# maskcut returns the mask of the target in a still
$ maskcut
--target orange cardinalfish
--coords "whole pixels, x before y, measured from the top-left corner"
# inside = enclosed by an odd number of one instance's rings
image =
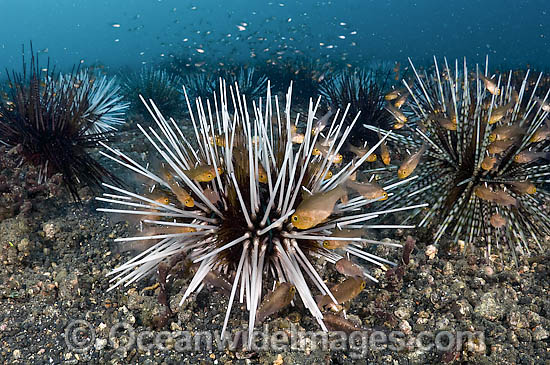
[[[397,124],[405,124],[408,120],[408,119],[400,110],[389,103],[387,103],[385,107],[385,108],[395,119]]]
[[[507,150],[510,147],[516,143],[516,139],[512,139],[508,140],[500,141],[495,141],[489,144],[487,148],[487,151],[491,154],[500,154]]]
[[[386,142],[385,139],[380,145],[380,154],[382,162],[387,166],[390,164],[391,160],[390,152]],[[378,132],[378,137],[380,141],[382,139],[379,130]]]
[[[358,265],[351,261],[344,258],[342,258],[335,263],[335,267],[338,272],[346,276],[359,277],[364,277],[364,272],[362,268]]]
[[[378,184],[369,182],[355,182],[356,173],[349,177],[351,178],[345,182],[345,186],[351,190],[355,191],[366,199],[371,200],[377,199],[382,200],[387,200],[388,196],[387,192],[381,187]]]
[[[293,226],[299,229],[309,229],[323,222],[331,215],[338,200],[343,202],[347,201],[347,190],[341,186],[337,186],[337,187],[329,191],[318,193],[305,197],[303,201],[299,204],[291,218],[291,222]]]
[[[488,171],[492,170],[497,161],[496,157],[490,156],[486,156],[483,160],[481,164],[482,169]]]
[[[334,111],[333,109],[330,109],[321,119],[320,118],[312,129],[311,133],[314,135],[321,133],[326,127],[328,124],[330,117],[333,115]]]
[[[532,136],[529,141],[529,142],[534,143],[542,141],[548,139],[550,136],[550,128],[544,127],[543,128],[539,128]]]
[[[415,153],[410,155],[401,165],[398,170],[398,178],[402,179],[406,178],[411,175],[418,165],[423,154],[427,149],[427,144],[424,143],[420,149],[420,150]]]
[[[489,142],[508,140],[524,134],[526,129],[520,127],[516,125],[506,125],[495,128],[489,136]]]
[[[282,309],[288,306],[294,298],[296,291],[296,287],[288,282],[283,282],[277,286],[274,290],[268,293],[265,297],[257,311],[256,316],[256,320],[260,323],[262,322],[269,316],[280,311]]]
[[[537,190],[535,185],[532,183],[528,181],[518,181],[516,182],[512,182],[508,184],[512,185],[512,191],[513,189],[516,193],[523,194],[527,194],[531,195],[536,193]]]
[[[190,193],[180,186],[173,176],[169,171],[167,167],[161,169],[163,179],[165,179],[169,186],[171,191],[172,191],[180,203],[187,207],[191,208],[195,206],[193,197],[190,194]]]
[[[348,148],[348,149],[358,157],[361,158],[370,150],[369,146],[362,147],[357,147],[350,144],[349,143]],[[372,153],[366,158],[367,163],[368,162],[374,162],[378,159],[377,158],[376,154]]]
[[[365,233],[365,229],[343,229],[341,230],[334,230],[329,237],[340,238],[361,238]],[[352,242],[359,242],[361,241],[344,240],[328,239],[323,242],[323,247],[327,249],[334,249],[343,248]]]
[[[330,289],[330,291],[336,300],[338,305],[349,301],[353,299],[360,294],[362,290],[366,287],[366,282],[363,278],[357,277],[349,277],[341,283],[334,286]],[[324,295],[319,298],[317,302],[319,308],[323,308],[333,302],[332,298],[328,295]]]
[[[189,170],[184,171],[185,175],[189,178],[198,182],[210,182],[215,178],[216,174],[216,170],[214,166],[208,165],[204,165],[202,166],[198,166]],[[220,175],[223,173],[223,169],[220,167],[218,167],[217,170]]]
[[[488,78],[481,74],[479,76],[481,80],[482,80],[484,84],[486,89],[493,95],[497,96],[500,95],[500,90],[497,86],[495,82],[491,79]]]
[[[525,150],[521,152],[514,156],[514,161],[517,163],[527,163],[531,162],[540,158],[543,158],[547,160],[550,160],[550,152],[541,152]]]
[[[511,101],[511,102],[501,106],[493,109],[491,113],[491,115],[488,121],[489,124],[493,124],[498,122],[502,120],[508,111],[512,108],[513,108],[516,103],[515,101]]]
[[[324,157],[326,157],[328,153],[330,147],[324,146],[321,142],[317,142],[314,147],[312,151],[312,155],[315,156],[321,155]],[[334,163],[337,164],[341,163],[343,161],[343,157],[342,154],[331,152],[331,155],[327,157],[330,160]]]

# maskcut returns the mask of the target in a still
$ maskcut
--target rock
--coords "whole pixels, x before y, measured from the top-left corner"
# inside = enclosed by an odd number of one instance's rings
[[[508,316],[508,323],[512,326],[518,328],[526,328],[530,325],[529,324],[526,317],[522,314],[515,311],[511,311]]]
[[[549,333],[546,329],[539,325],[538,325],[534,328],[533,333],[533,339],[536,341],[540,341],[545,340],[549,338]]]
[[[453,304],[451,310],[455,317],[456,318],[460,320],[471,316],[472,308],[472,307],[468,301],[468,300],[464,299],[460,299]]]
[[[480,316],[491,321],[495,321],[503,316],[505,312],[505,310],[501,303],[496,300],[493,292],[489,292],[482,295],[478,304],[474,307],[474,312]]]

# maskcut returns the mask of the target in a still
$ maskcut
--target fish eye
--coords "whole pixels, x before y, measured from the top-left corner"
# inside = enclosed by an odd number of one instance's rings
[[[207,176],[208,179],[212,179],[213,177],[213,175],[209,173]]]
[[[366,287],[366,283],[367,282],[363,281],[361,283],[361,289],[364,289]]]
[[[219,167],[217,168],[218,174],[222,175],[221,174],[223,173],[223,169]]]
[[[293,215],[292,218],[293,221],[296,222],[297,222],[299,218],[298,217],[297,215]]]

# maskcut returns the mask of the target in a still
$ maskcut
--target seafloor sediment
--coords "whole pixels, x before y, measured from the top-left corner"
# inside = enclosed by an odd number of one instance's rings
[[[351,304],[347,310],[349,320],[359,326],[388,334],[397,330],[404,335],[404,345],[396,349],[388,345],[371,343],[363,349],[332,349],[327,345],[315,350],[313,341],[297,339],[294,347],[282,344],[280,348],[244,350],[238,340],[234,349],[201,346],[197,348],[182,346],[181,333],[193,335],[200,331],[220,331],[227,306],[228,296],[220,290],[206,288],[179,307],[179,302],[192,277],[183,275],[169,285],[171,307],[175,314],[162,328],[155,328],[155,317],[165,312],[158,302],[154,278],[109,291],[108,272],[130,258],[134,253],[121,251],[112,239],[128,234],[133,226],[117,217],[95,212],[97,205],[90,191],[82,189],[83,202],[79,205],[61,197],[47,197],[46,193],[33,198],[31,207],[6,215],[0,223],[0,296],[0,362],[5,363],[138,363],[142,364],[183,363],[251,363],[274,364],[311,363],[315,364],[372,363],[423,364],[427,363],[522,364],[550,363],[550,267],[547,256],[522,257],[518,267],[512,263],[489,267],[484,260],[483,247],[475,247],[469,252],[461,252],[460,247],[442,244],[435,253],[428,234],[419,230],[386,233],[388,237],[404,241],[409,234],[418,240],[402,279],[379,270],[374,273],[382,283],[369,285]],[[266,321],[270,332],[286,333],[318,330],[317,324],[298,303]],[[114,146],[136,158],[145,153],[142,133],[128,127]],[[463,331],[474,333],[477,337],[463,344],[461,349],[431,346],[438,333],[446,333],[448,337]],[[235,305],[228,325],[234,331],[245,329],[248,322],[247,311]],[[324,263],[318,260],[317,264],[327,280],[337,278],[332,269],[322,270]],[[397,261],[402,252],[392,250],[381,255]],[[125,173],[119,166],[104,161],[118,177]],[[75,323],[83,330],[78,333],[73,331]]]

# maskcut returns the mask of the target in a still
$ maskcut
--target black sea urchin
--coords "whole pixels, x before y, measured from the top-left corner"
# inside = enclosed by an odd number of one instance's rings
[[[377,146],[354,164],[349,163],[327,180],[326,174],[353,127],[342,128],[346,112],[342,115],[336,112],[335,122],[327,126],[327,153],[324,157],[311,155],[320,134],[311,134],[314,116],[319,104],[310,102],[303,141],[299,146],[292,143],[296,119],[290,116],[291,87],[286,96],[286,108],[280,110],[277,96],[272,99],[268,83],[267,99],[254,102],[253,108],[249,109],[244,96],[232,88],[230,100],[224,83],[213,107],[209,100],[205,106],[197,100],[197,111],[193,112],[188,101],[189,113],[193,127],[188,133],[172,119],[166,120],[153,104],[150,109],[158,129],[139,127],[161,158],[166,167],[157,171],[145,167],[121,152],[107,146],[112,159],[151,181],[155,190],[166,193],[162,196],[135,193],[108,185],[115,192],[96,199],[126,208],[101,208],[97,210],[145,217],[143,224],[158,227],[154,236],[119,238],[119,242],[147,240],[153,243],[148,249],[113,271],[114,288],[122,283],[129,284],[141,278],[155,273],[159,264],[183,254],[198,266],[181,302],[201,288],[208,275],[222,275],[231,280],[231,293],[222,332],[226,329],[235,294],[250,312],[249,331],[253,330],[265,283],[290,282],[300,296],[302,302],[326,331],[322,314],[310,288],[311,283],[322,294],[338,303],[311,262],[314,257],[324,257],[328,262],[335,263],[346,253],[379,266],[392,263],[362,249],[362,244],[376,244],[397,245],[363,238],[359,229],[409,227],[365,224],[370,220],[393,210],[366,213],[362,208],[377,200],[387,197],[385,193],[369,199],[359,196],[346,202],[344,191],[349,177],[356,171]],[[229,102],[237,112],[232,116],[228,111]],[[357,229],[351,236],[343,233]],[[340,197],[345,202],[337,203]]]
[[[423,215],[420,226],[434,226],[436,243],[447,232],[456,241],[461,240],[471,243],[477,240],[486,240],[487,254],[491,255],[491,245],[508,244],[515,260],[517,251],[521,253],[529,252],[530,241],[539,247],[550,233],[550,219],[548,215],[549,194],[543,187],[550,179],[550,165],[548,161],[550,148],[550,128],[545,121],[550,111],[548,100],[549,90],[539,90],[536,83],[526,90],[529,73],[524,74],[523,81],[515,82],[513,72],[491,77],[486,66],[485,71],[477,67],[473,72],[467,68],[466,61],[449,66],[446,59],[442,67],[435,61],[434,72],[419,71],[410,63],[416,76],[415,84],[410,87],[404,82],[403,94],[411,93],[402,109],[409,119],[400,133],[389,136],[397,150],[416,152],[423,146],[429,147],[414,173],[417,178],[413,187],[404,187],[395,195],[405,204],[428,201],[430,207]],[[401,172],[404,177],[411,171]],[[516,91],[514,84],[520,85]]]
[[[98,142],[106,139],[106,134],[90,132],[107,112],[109,108],[99,110],[95,108],[95,114],[91,115],[89,111],[92,106],[90,101],[93,85],[80,83],[78,77],[67,75],[59,79],[53,72],[40,78],[40,69],[33,53],[28,72],[24,59],[22,75],[14,72],[9,76],[7,98],[0,103],[0,142],[8,146],[18,146],[24,162],[37,166],[40,170],[38,185],[54,174],[61,173],[64,183],[75,200],[79,200],[78,188],[81,183],[91,187],[99,187],[105,179],[115,180],[112,175],[90,156],[88,149],[96,146]]]
[[[389,128],[389,123],[392,117],[384,108],[385,101],[384,96],[385,91],[389,88],[391,69],[346,69],[329,75],[321,84],[319,88],[320,94],[324,96],[332,107],[344,109],[349,103],[350,107],[347,124],[351,122],[350,116],[354,116],[361,112],[357,125],[368,124],[380,128]],[[350,142],[355,145],[359,143],[366,142],[371,146],[378,141],[378,136],[372,132],[358,131],[357,126],[350,138]]]
[[[140,101],[139,97],[140,95],[147,99],[156,100],[159,108],[168,113],[175,114],[180,110],[182,105],[181,101],[180,92],[183,82],[180,77],[163,70],[156,70],[151,67],[144,67],[139,71],[127,77],[122,87],[122,92],[126,99],[131,102],[130,108],[135,112],[143,114],[147,114],[147,110]]]

